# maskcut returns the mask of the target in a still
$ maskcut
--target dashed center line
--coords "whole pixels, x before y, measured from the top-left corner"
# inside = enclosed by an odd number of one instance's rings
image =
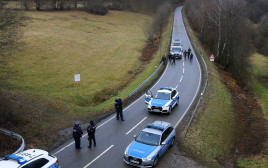
[[[148,118],[146,117],[144,118],[135,126],[126,133],[127,136],[133,129],[134,129],[141,123],[146,119]]]
[[[182,75],[179,82],[181,82],[183,78],[183,77]]]
[[[183,69],[183,75],[184,73],[184,67]]]

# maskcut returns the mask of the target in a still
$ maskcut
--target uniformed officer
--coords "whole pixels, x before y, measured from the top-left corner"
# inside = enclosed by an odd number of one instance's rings
[[[92,139],[94,143],[94,146],[96,146],[95,134],[96,126],[94,123],[94,120],[93,122],[91,119],[90,124],[87,128],[88,138],[89,144],[88,148],[91,148],[92,144]]]
[[[190,56],[190,61],[192,61],[193,57],[193,56],[192,52]]]
[[[117,114],[117,119],[118,121],[120,117],[121,119],[121,121],[125,121],[123,118],[122,105],[122,101],[120,97],[121,96],[118,96],[115,101],[115,107]]]
[[[183,54],[184,54],[184,60],[186,60],[186,56],[187,52],[186,49]]]
[[[75,145],[76,149],[81,149],[80,142],[81,144],[81,139],[83,132],[79,124],[79,122],[76,122],[73,128],[73,137],[75,141]]]

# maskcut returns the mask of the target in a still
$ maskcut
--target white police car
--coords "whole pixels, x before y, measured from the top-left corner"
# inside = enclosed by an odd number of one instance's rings
[[[0,168],[59,168],[60,166],[58,161],[57,158],[51,155],[46,151],[38,149],[30,149],[16,154],[15,155],[9,154],[5,156],[2,158],[0,158],[4,160],[0,160]]]
[[[147,124],[147,127],[141,131],[141,132],[136,138],[134,135],[135,139],[135,140],[131,142],[131,144],[127,146],[124,153],[123,160],[129,165],[140,167],[153,167],[158,163],[159,159],[164,153],[168,148],[170,146],[172,146],[175,140],[175,131],[171,124],[166,122],[160,121],[156,121],[151,124]]]
[[[174,106],[179,104],[179,94],[176,90],[176,89],[169,87],[161,87],[154,96],[150,90],[147,91],[145,97],[145,103],[147,104],[148,112],[152,112],[165,113],[169,114]]]

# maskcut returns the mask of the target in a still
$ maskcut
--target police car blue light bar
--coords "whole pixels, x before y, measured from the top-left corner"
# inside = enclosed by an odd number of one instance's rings
[[[9,154],[8,154],[4,156],[4,159],[10,159],[17,160],[20,165],[21,163],[21,165],[27,162],[28,161],[24,158],[20,156]]]

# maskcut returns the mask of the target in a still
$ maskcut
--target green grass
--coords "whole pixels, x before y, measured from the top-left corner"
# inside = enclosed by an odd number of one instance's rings
[[[41,96],[45,95],[57,100],[76,106],[85,107],[85,110],[94,105],[93,96],[98,93],[103,94],[102,89],[111,90],[121,90],[124,85],[131,81],[133,76],[130,72],[138,70],[141,66],[139,59],[142,50],[146,43],[142,27],[151,18],[147,16],[135,13],[111,11],[107,16],[98,16],[89,14],[85,12],[71,11],[66,12],[26,12],[31,19],[27,26],[23,37],[24,47],[23,51],[10,60],[9,68],[19,72],[19,77],[15,80],[8,81],[10,85],[14,90],[18,90]],[[76,96],[76,84],[73,79],[75,73],[81,73],[81,80],[79,84],[79,97]]]
[[[252,73],[251,75],[253,80],[251,80],[251,87],[252,85],[254,89],[258,96],[259,96],[263,110],[265,112],[264,116],[265,114],[266,119],[268,119],[268,88],[267,83],[264,83],[262,79],[266,76],[267,79],[268,77],[268,57],[265,57],[265,56],[258,53],[257,53],[251,58],[252,64]]]
[[[197,38],[192,34],[194,34],[186,20],[186,25],[189,32],[191,36],[194,40],[200,51],[204,56],[204,58],[208,67],[209,75],[208,84],[207,89],[197,114],[190,127],[187,134],[187,138],[181,142],[188,152],[196,158],[207,164],[211,167],[220,167],[220,166],[216,159],[218,157],[229,155],[231,152],[232,145],[234,141],[233,136],[234,120],[234,116],[232,106],[232,98],[229,90],[221,80],[221,76],[220,76],[214,63],[209,61],[207,53],[203,49],[201,44]]]
[[[264,115],[267,121],[268,118],[268,90],[267,83],[264,83],[264,82],[263,78],[268,75],[268,58],[258,53],[255,53],[250,59],[252,64],[251,77],[250,85],[251,85],[258,96],[260,101],[260,103],[264,112]],[[267,156],[268,148],[268,141],[266,141],[263,151],[263,152],[257,155],[248,157],[242,157],[238,158],[237,163],[238,166],[248,168],[264,168],[268,167],[268,154]]]

